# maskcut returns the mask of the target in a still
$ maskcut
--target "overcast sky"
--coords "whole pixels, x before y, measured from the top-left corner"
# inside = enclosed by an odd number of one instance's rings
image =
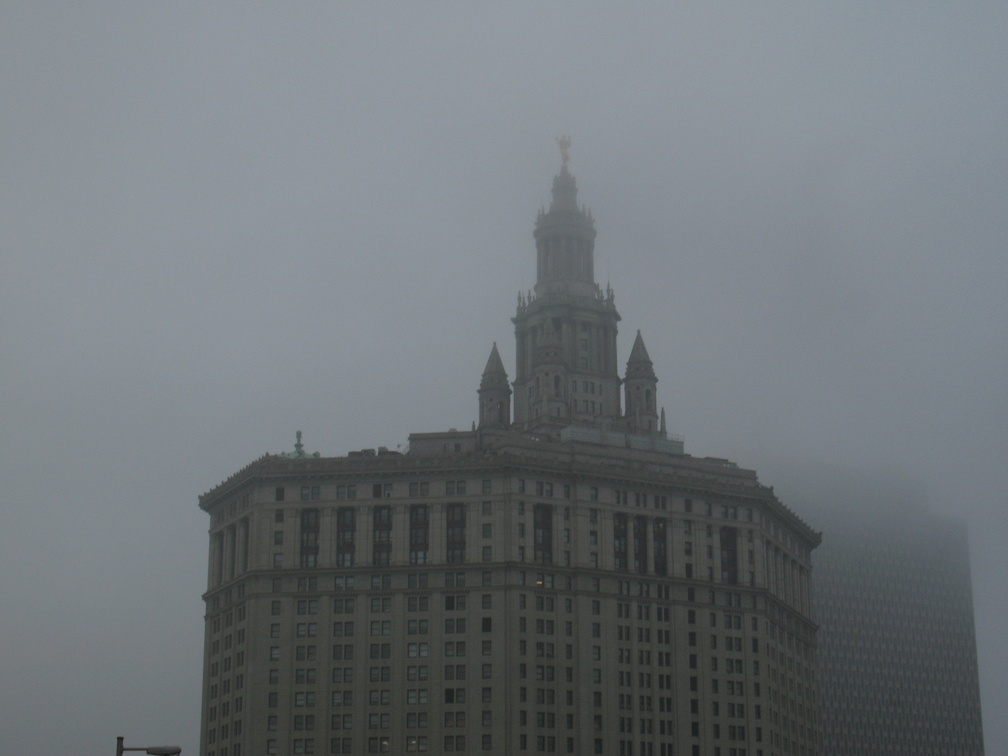
[[[923,505],[967,519],[970,531],[987,753],[1008,754],[1008,590],[1008,357],[1008,6],[1004,2],[780,4],[241,4],[5,2],[0,9],[0,636],[0,752],[102,754],[120,734],[139,745],[173,741],[197,755],[208,517],[197,509],[197,496],[264,452],[289,451],[300,428],[308,449],[326,455],[405,442],[409,432],[468,427],[477,416],[476,388],[494,340],[513,378],[515,294],[534,285],[533,223],[560,165],[555,137],[571,135],[571,170],[597,225],[596,271],[617,292],[623,361],[639,327],[654,361],[670,428],[694,455],[728,457],[757,470],[791,508],[803,512],[790,471],[825,466],[919,491]]]

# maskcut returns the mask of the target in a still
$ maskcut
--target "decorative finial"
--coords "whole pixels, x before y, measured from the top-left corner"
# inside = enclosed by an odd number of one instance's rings
[[[569,153],[568,151],[571,145],[570,137],[565,135],[557,138],[556,140],[561,152],[562,169],[565,169],[569,161]]]

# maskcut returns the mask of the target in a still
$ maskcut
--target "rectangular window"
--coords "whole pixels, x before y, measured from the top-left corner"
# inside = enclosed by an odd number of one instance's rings
[[[383,566],[390,564],[390,559],[392,539],[392,508],[388,506],[375,506],[372,510],[373,529],[372,540],[372,565]]]
[[[465,537],[466,515],[464,504],[448,504],[446,514],[446,561],[450,564],[459,564],[465,561]]]
[[[351,507],[338,507],[336,511],[336,523],[337,527],[336,544],[336,560],[338,566],[349,567],[354,565],[356,527],[355,509]],[[337,578],[337,589],[342,591],[343,587],[339,585],[339,578]],[[353,578],[346,578],[347,582]]]

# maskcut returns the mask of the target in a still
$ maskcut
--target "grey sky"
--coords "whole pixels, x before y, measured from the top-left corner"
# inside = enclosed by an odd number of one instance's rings
[[[493,340],[513,376],[514,295],[534,282],[532,225],[560,163],[554,137],[572,135],[571,169],[598,228],[596,271],[613,285],[623,321],[623,360],[640,327],[661,380],[659,397],[691,454],[729,457],[759,470],[790,506],[788,469],[826,464],[906,481],[937,509],[969,520],[988,754],[1008,753],[1007,591],[1008,290],[1008,5],[872,3],[742,5],[704,2],[683,5],[551,4],[5,4],[0,10],[0,512],[1,729],[4,753],[101,753],[119,733],[136,743],[174,742],[197,754],[207,522],[195,497],[265,451],[288,450],[299,427],[309,450],[330,454],[404,442],[409,432],[467,427],[476,415],[475,388]]]

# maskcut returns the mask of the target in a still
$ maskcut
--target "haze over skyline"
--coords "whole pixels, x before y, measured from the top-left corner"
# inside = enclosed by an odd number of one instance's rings
[[[307,449],[327,455],[405,442],[409,432],[468,427],[476,415],[476,387],[493,341],[514,378],[514,296],[535,283],[533,224],[561,162],[554,137],[571,134],[570,169],[596,221],[596,277],[613,285],[622,325],[620,365],[640,328],[659,377],[659,401],[690,455],[726,457],[754,470],[800,515],[807,472],[826,469],[865,479],[865,497],[911,496],[969,524],[987,753],[1008,753],[1008,686],[1006,558],[1008,241],[1008,8],[999,3],[747,7],[724,3],[655,5],[177,5],[94,3],[83,7],[9,3],[0,12],[0,240],[0,412],[4,526],[0,529],[3,751],[13,753],[101,753],[121,734],[128,744],[176,743],[197,754],[207,522],[196,497],[264,452],[289,451],[300,428]]]

